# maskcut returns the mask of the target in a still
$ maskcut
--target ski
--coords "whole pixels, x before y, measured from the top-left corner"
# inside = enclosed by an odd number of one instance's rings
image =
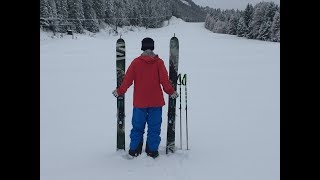
[[[175,151],[175,127],[176,107],[176,99],[173,99],[169,97],[168,104],[168,120],[167,133],[166,152],[167,155],[170,152],[174,153]],[[169,78],[175,91],[177,90],[178,71],[179,53],[179,43],[178,38],[174,36],[170,40],[170,47],[169,68]]]
[[[125,150],[125,95],[117,97],[117,150]],[[125,42],[121,37],[117,40],[116,45],[116,65],[117,85],[117,89],[121,85],[123,78],[125,74]]]

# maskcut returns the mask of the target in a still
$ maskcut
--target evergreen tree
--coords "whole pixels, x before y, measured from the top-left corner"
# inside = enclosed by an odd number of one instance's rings
[[[236,16],[237,15],[232,14],[230,17],[230,19],[228,23],[227,33],[229,34],[236,35],[237,33],[237,25],[239,20],[238,19]]]
[[[214,27],[213,32],[217,33],[226,34],[227,27],[227,23],[223,21],[219,20],[214,24]]]
[[[280,15],[279,11],[277,11],[274,16],[273,21],[271,27],[271,41],[280,42]]]
[[[49,18],[48,5],[48,4],[47,0],[40,0],[40,18]]]
[[[270,32],[271,26],[271,21],[266,21],[262,23],[260,28],[259,31],[259,36],[258,34],[257,39],[263,40],[266,41],[270,40],[270,34],[271,30]]]
[[[278,7],[274,2],[270,2],[269,1],[268,6],[265,12],[265,20],[268,21],[272,21],[275,14],[278,8]]]
[[[210,19],[211,16],[208,14],[207,15],[205,21],[204,27],[207,29],[209,29]]]
[[[146,16],[151,18],[147,20],[149,21],[148,26],[148,27],[152,28],[156,28],[161,27],[162,24],[161,23],[166,19],[162,17],[165,16],[164,11],[165,13],[164,9],[165,5],[164,0],[159,0],[157,1],[153,0],[149,0],[148,7],[147,5],[148,11],[148,16]],[[160,10],[162,9],[163,11]]]
[[[83,23],[84,15],[82,5],[82,0],[68,0],[68,18],[71,19],[72,19],[72,24],[74,25],[75,31],[79,33],[83,33]]]
[[[138,1],[136,0],[126,0],[126,2],[128,13],[127,11],[128,15],[127,16],[131,18],[129,19],[128,20],[130,25],[134,25],[134,26],[139,24],[139,22],[138,17],[139,19],[139,14]]]
[[[247,38],[253,39],[257,39],[257,38],[259,34],[260,28],[262,24],[266,19],[266,12],[268,8],[269,4],[268,2],[261,2],[255,5],[253,14],[251,22],[249,24],[249,33],[247,34]]]
[[[248,31],[248,27],[246,25],[244,17],[240,17],[239,22],[237,26],[237,36],[241,37],[245,37],[247,35]]]
[[[116,12],[115,17],[120,19],[115,20],[117,21],[116,25],[120,27],[124,26],[129,25],[129,10],[126,8],[128,7],[127,2],[126,0],[119,0],[115,1],[115,3]]]
[[[48,5],[49,9],[48,7],[49,15],[49,17],[52,18],[57,18],[57,10],[55,0],[48,0]]]
[[[58,18],[63,20],[68,18],[68,5],[67,0],[56,0],[57,18],[58,16]]]
[[[59,21],[57,19],[57,11],[56,7],[55,0],[50,0],[46,1],[48,2],[47,4],[49,17],[47,18],[49,18],[48,23],[49,21],[49,28],[54,34],[59,30],[58,27],[58,23]]]
[[[214,32],[214,30],[215,24],[217,20],[215,18],[211,17],[209,20],[209,30],[213,32]]]
[[[106,1],[105,12],[105,23],[109,24],[113,24],[114,22],[112,18],[113,18],[114,12],[114,7],[113,0],[108,0]]]
[[[68,28],[68,21],[66,20],[68,17],[68,9],[67,11],[68,5],[67,0],[56,0],[57,16],[58,19],[59,17],[59,32],[66,32],[66,31]]]
[[[107,17],[106,22],[115,26],[114,31],[118,32],[117,31],[117,27],[121,27],[124,25],[129,25],[129,23],[128,19],[126,19],[128,15],[126,8],[126,5],[124,0],[109,0],[108,2],[107,0],[106,11],[106,19]]]
[[[98,23],[99,22],[100,25],[103,21],[104,20],[100,20],[105,18],[106,4],[106,0],[92,0],[93,3],[92,6],[96,15],[97,19],[99,19]]]
[[[96,19],[97,19],[96,14],[93,8],[93,4],[92,0],[82,0],[83,4],[84,17],[87,20],[83,21],[83,25],[85,29],[91,32],[95,32],[94,33],[99,31],[98,22]]]
[[[253,6],[249,3],[248,3],[245,9],[243,15],[244,13],[244,20],[247,27],[248,27],[251,20],[252,20],[253,10],[254,10]]]

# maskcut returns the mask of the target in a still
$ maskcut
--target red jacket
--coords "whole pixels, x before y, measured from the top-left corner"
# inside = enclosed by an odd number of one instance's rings
[[[172,86],[168,77],[168,73],[164,64],[164,61],[157,56],[153,56],[155,57],[149,56],[140,56],[133,60],[127,70],[121,85],[117,90],[118,95],[123,95],[132,84],[134,81],[133,106],[138,108],[155,107],[159,107],[165,105],[162,89],[160,85],[162,85],[164,92],[170,95],[174,94],[174,89]]]

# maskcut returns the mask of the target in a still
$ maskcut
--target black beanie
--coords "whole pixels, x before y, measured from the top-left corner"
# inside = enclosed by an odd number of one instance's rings
[[[154,43],[153,39],[149,38],[144,38],[142,41],[142,43],[141,50],[146,51],[144,50],[151,49],[149,50],[154,50]]]

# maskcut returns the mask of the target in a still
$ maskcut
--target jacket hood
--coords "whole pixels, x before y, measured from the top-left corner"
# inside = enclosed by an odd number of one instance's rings
[[[145,51],[141,54],[140,59],[147,63],[148,64],[152,64],[156,62],[159,58],[157,54],[154,54],[154,52],[150,50],[147,50]]]

